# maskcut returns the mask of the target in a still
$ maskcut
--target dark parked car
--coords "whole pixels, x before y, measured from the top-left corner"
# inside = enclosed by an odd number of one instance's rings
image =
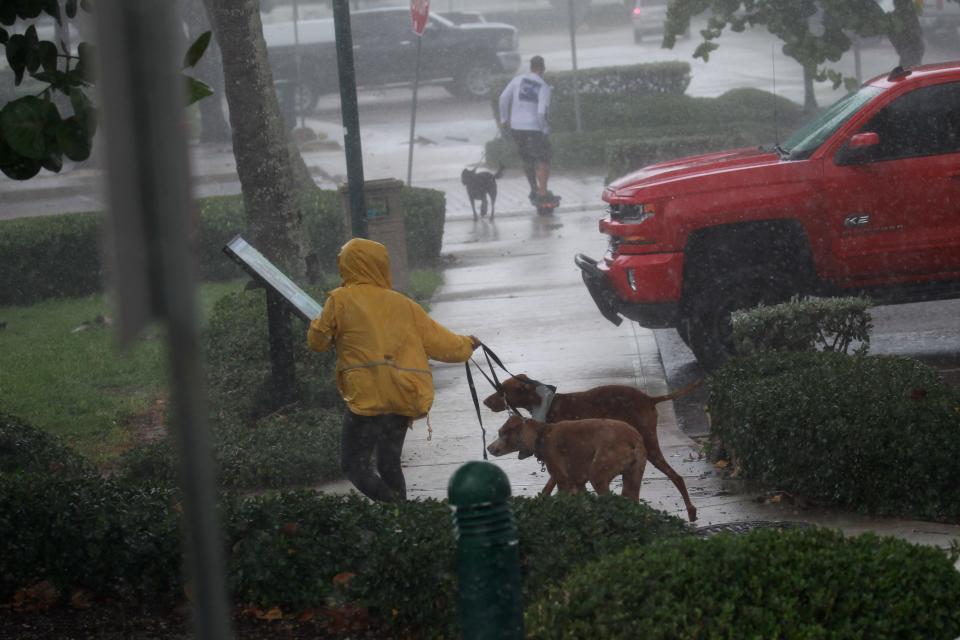
[[[488,97],[494,74],[514,73],[520,66],[517,29],[510,25],[478,21],[458,24],[436,14],[431,14],[423,36],[421,63],[421,82],[443,85],[454,94],[477,98]],[[412,30],[409,8],[387,8],[351,12],[351,23],[357,84],[363,87],[412,84],[415,75],[416,37]],[[301,58],[297,102],[299,109],[312,109],[319,95],[338,91],[337,63],[333,19],[299,20],[297,27]],[[275,77],[280,80],[296,80],[294,25],[291,21],[264,25],[264,33]]]

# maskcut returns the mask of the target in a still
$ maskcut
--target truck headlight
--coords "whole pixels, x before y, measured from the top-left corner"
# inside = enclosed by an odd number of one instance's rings
[[[641,204],[619,204],[610,206],[609,211],[611,218],[618,221],[628,222],[634,224],[640,223],[654,217],[655,213],[652,206]]]

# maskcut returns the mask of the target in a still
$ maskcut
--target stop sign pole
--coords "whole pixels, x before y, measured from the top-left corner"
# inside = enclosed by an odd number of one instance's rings
[[[412,30],[417,37],[416,52],[415,81],[413,87],[411,119],[408,155],[407,185],[411,186],[412,174],[413,148],[417,107],[418,91],[421,61],[422,38],[429,16],[429,0],[411,0],[410,6],[411,14]]]

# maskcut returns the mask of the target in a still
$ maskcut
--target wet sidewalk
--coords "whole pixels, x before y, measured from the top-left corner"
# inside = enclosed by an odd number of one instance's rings
[[[560,393],[587,389],[602,384],[631,384],[654,396],[667,393],[663,366],[653,332],[626,321],[617,328],[599,315],[583,285],[572,257],[577,251],[600,256],[605,248],[602,235],[596,232],[597,212],[567,212],[550,217],[514,216],[491,221],[454,220],[447,223],[443,251],[455,258],[445,272],[445,283],[431,303],[431,316],[457,332],[476,334],[497,352],[509,369],[557,385]],[[671,402],[659,404],[659,437],[666,459],[684,478],[699,515],[698,526],[750,521],[789,520],[816,524],[855,533],[870,531],[946,548],[952,539],[960,540],[960,527],[916,521],[872,518],[818,509],[802,509],[784,500],[777,504],[729,479],[703,456],[702,448],[678,429]],[[482,439],[462,365],[435,365],[434,370],[437,394],[430,420],[432,438],[425,420],[416,422],[404,449],[404,463],[410,497],[445,498],[448,478],[462,463],[482,458]],[[669,480],[648,463],[640,498],[657,508],[685,519],[686,513],[681,497]],[[534,458],[519,461],[514,455],[492,460],[507,472],[515,495],[534,496],[548,479]],[[506,417],[481,407],[489,444]],[[473,375],[481,398],[492,391],[482,376]],[[350,490],[346,482],[326,486],[329,491]]]

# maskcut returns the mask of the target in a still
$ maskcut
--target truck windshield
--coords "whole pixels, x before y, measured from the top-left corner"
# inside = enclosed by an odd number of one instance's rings
[[[836,102],[820,115],[804,126],[791,136],[782,146],[792,159],[802,159],[808,157],[867,102],[880,93],[883,89],[873,86],[866,86]]]

